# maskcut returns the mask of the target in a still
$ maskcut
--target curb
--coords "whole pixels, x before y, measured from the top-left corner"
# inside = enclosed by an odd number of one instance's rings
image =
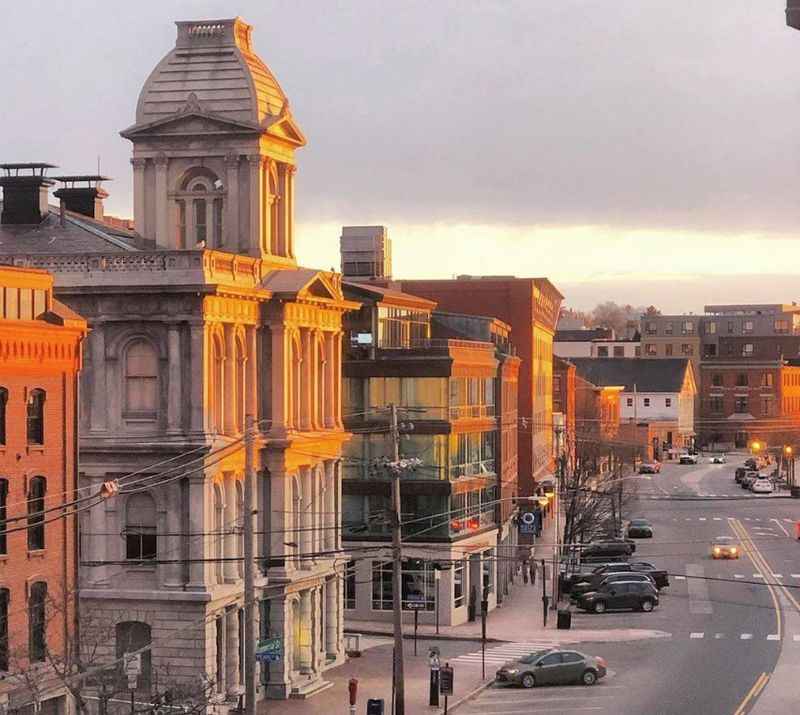
[[[482,692],[490,687],[495,681],[492,679],[482,684],[466,695],[451,705],[448,702],[448,712],[454,711],[476,697]]]

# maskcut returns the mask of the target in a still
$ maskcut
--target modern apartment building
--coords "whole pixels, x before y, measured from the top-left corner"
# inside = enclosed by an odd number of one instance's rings
[[[435,302],[375,284],[344,281],[345,296],[363,306],[345,322],[343,391],[345,423],[354,436],[346,446],[342,500],[344,541],[355,556],[348,565],[345,586],[346,617],[353,620],[390,620],[392,593],[389,517],[391,479],[380,463],[393,459],[394,446],[388,432],[389,405],[397,405],[402,426],[399,457],[420,459],[420,465],[405,471],[401,478],[401,509],[404,522],[403,606],[410,620],[412,599],[425,603],[418,617],[424,623],[458,624],[474,617],[485,589],[491,609],[507,594],[512,574],[508,564],[516,549],[516,530],[512,522],[516,489],[516,396],[519,359],[513,355],[507,325],[493,318],[433,313]],[[372,558],[354,558],[368,552]],[[384,543],[387,550],[374,549]]]

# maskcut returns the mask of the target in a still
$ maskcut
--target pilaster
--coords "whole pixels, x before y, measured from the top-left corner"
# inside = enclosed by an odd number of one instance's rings
[[[249,238],[245,246],[240,246],[240,250],[252,256],[258,257],[262,255],[263,241],[261,231],[261,214],[262,208],[261,204],[263,175],[262,169],[263,159],[260,154],[248,155],[249,169]]]
[[[93,323],[89,337],[92,367],[92,397],[90,417],[90,430],[95,431],[103,431],[107,429],[107,395],[106,370],[105,327],[103,323]]]
[[[137,233],[142,236],[146,236],[145,195],[145,177],[146,159],[142,158],[132,158],[131,163],[133,167],[134,179],[133,187],[134,195],[134,226]]]
[[[307,328],[300,328],[302,355],[300,390],[300,424],[296,426],[303,431],[309,431],[312,427],[312,416],[314,408],[312,385],[313,381],[313,352],[311,331]]]
[[[235,250],[240,249],[239,212],[239,166],[240,158],[238,154],[231,153],[226,156],[226,167],[227,191],[226,200],[225,223],[223,227],[222,238],[223,243]]]
[[[181,431],[181,413],[182,397],[180,343],[180,325],[172,323],[168,327],[168,376],[167,427],[168,433],[177,433]]]
[[[155,188],[156,194],[155,198],[156,208],[156,242],[159,247],[167,248],[171,248],[169,237],[168,218],[168,158],[165,154],[161,153],[154,159],[156,174]],[[192,241],[188,240],[189,245],[192,245]]]
[[[224,434],[233,435],[237,433],[236,414],[238,407],[236,403],[238,392],[236,382],[236,357],[234,325],[230,324],[224,324],[224,347],[225,351],[223,373],[224,371],[224,382],[222,394],[223,402],[223,414]]]

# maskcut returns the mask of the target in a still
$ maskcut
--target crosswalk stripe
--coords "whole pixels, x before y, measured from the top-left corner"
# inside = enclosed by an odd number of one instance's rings
[[[734,578],[737,579],[743,579],[744,577],[744,575],[740,574],[734,574]]]
[[[713,520],[716,521],[720,521],[722,520],[721,517],[713,517]]]
[[[680,575],[676,575],[674,578],[677,580],[686,580],[686,576]]]
[[[794,573],[790,575],[792,576],[790,577],[795,578],[800,578],[800,574],[796,574]]]
[[[691,639],[700,639],[704,638],[705,633],[701,632],[693,632],[689,635]]]
[[[754,573],[753,576],[753,578],[764,578],[764,575],[760,573]]]
[[[777,634],[770,634],[768,635],[767,636],[767,640],[774,641],[780,640],[780,636]]]
[[[753,635],[749,633],[743,633],[739,636],[741,640],[749,640],[753,638]]]
[[[700,516],[699,521],[705,521],[708,519],[705,517],[701,517]]]

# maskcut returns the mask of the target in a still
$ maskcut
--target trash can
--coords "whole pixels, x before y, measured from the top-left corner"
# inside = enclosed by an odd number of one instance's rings
[[[564,629],[566,630],[571,628],[571,618],[572,614],[570,608],[563,608],[558,610],[557,617],[557,629]]]

